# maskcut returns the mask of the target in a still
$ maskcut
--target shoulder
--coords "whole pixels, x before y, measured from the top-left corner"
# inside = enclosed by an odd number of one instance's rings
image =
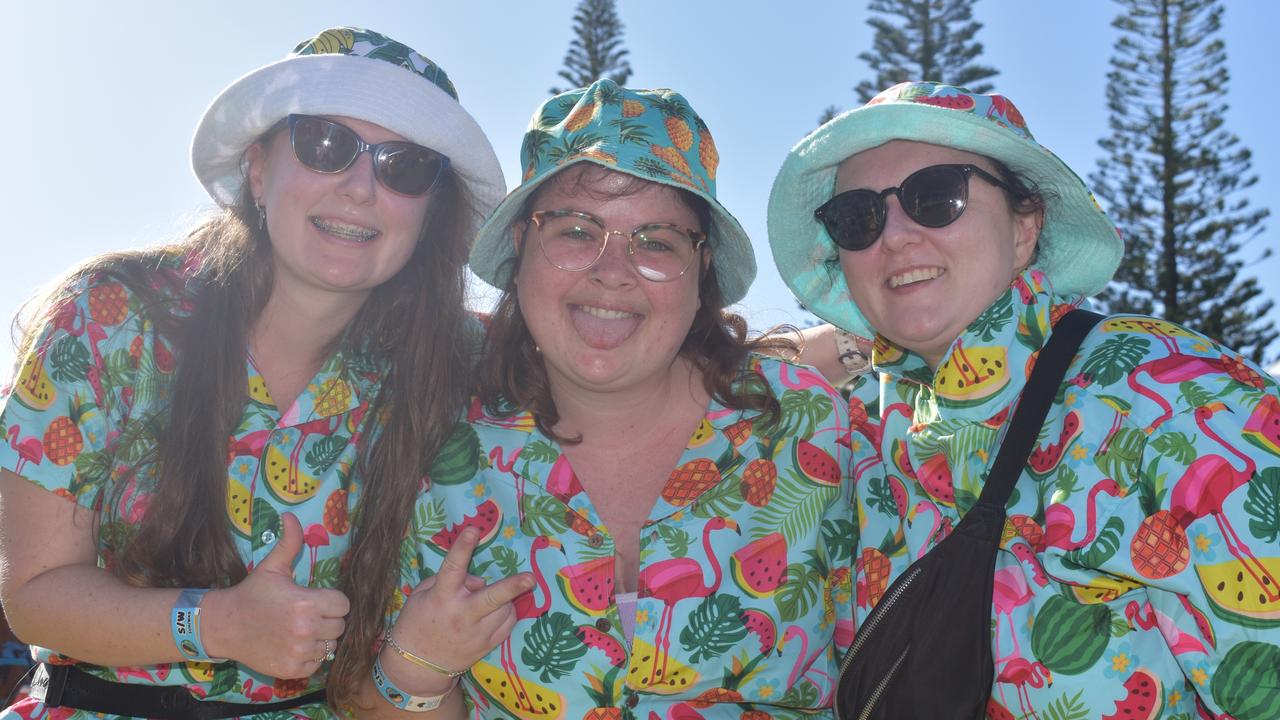
[[[1070,381],[1089,396],[1101,399],[1149,434],[1173,418],[1215,401],[1252,407],[1265,395],[1276,395],[1276,382],[1253,362],[1199,332],[1169,321],[1142,315],[1119,314],[1106,317],[1083,342]]]
[[[777,397],[782,398],[789,392],[793,395],[798,393],[828,397],[843,404],[844,400],[839,391],[834,388],[819,371],[810,366],[796,363],[770,356],[753,353],[747,357],[746,377],[755,382],[763,382],[770,392]]]

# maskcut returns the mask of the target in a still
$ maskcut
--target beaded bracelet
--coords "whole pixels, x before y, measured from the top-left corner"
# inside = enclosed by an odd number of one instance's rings
[[[459,684],[459,678],[454,675],[449,687],[442,693],[434,696],[415,696],[398,688],[390,679],[382,666],[381,657],[376,657],[372,667],[372,678],[379,693],[387,702],[399,709],[411,712],[427,712],[436,710]]]

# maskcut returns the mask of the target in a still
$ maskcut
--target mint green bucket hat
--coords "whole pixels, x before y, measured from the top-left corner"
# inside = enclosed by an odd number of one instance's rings
[[[904,82],[883,91],[862,107],[841,114],[802,139],[789,153],[775,180],[769,200],[767,222],[770,245],[780,274],[807,310],[845,330],[868,337],[875,334],[850,296],[841,268],[827,261],[837,256],[837,249],[813,211],[834,195],[837,168],[846,158],[894,140],[907,140],[949,147],[993,158],[1030,181],[1046,196],[1046,212],[1035,266],[1044,271],[1056,292],[1068,295],[1094,295],[1103,289],[1112,278],[1123,254],[1123,243],[1115,226],[1104,213],[1082,180],[1060,159],[1035,141],[1020,112],[1006,96],[976,94],[964,88],[929,82]]]
[[[522,183],[502,201],[480,230],[470,255],[470,268],[479,277],[495,287],[504,288],[514,267],[515,251],[509,229],[516,222],[530,194],[559,171],[574,164],[588,162],[649,181],[687,190],[708,201],[712,223],[708,233],[714,270],[727,305],[743,298],[756,274],[756,262],[749,238],[736,219],[716,200],[716,174],[719,158],[713,139],[705,124],[681,94],[668,89],[640,90],[624,88],[607,79],[597,81],[589,87],[572,90],[549,99],[533,115],[521,146]]]

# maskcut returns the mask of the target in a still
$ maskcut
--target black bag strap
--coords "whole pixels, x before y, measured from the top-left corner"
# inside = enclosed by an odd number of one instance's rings
[[[1064,316],[1053,328],[1048,342],[1040,351],[1031,374],[1021,395],[1005,436],[978,501],[1004,508],[1033,448],[1060,385],[1080,345],[1091,330],[1105,316],[1088,310],[1076,309]]]

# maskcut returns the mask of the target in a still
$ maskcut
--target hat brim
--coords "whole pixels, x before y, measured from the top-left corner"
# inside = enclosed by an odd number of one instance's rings
[[[478,220],[486,216],[505,194],[505,182],[496,154],[479,125],[459,103],[434,84],[386,61],[350,55],[322,54],[290,57],[250,72],[229,85],[214,99],[199,123],[192,144],[192,165],[196,175],[214,200],[225,207],[237,202],[245,177],[242,165],[245,149],[280,120],[293,113],[350,117],[376,124],[411,141],[446,154],[473,201]]]
[[[850,332],[867,336],[875,334],[851,297],[840,267],[827,262],[838,253],[824,226],[814,217],[814,210],[834,195],[837,166],[850,156],[895,140],[908,140],[949,147],[993,158],[1034,183],[1046,197],[1046,214],[1035,265],[1045,272],[1057,293],[1091,295],[1101,291],[1111,279],[1123,255],[1123,244],[1117,231],[1080,178],[1056,156],[1035,142],[1022,139],[989,119],[919,103],[888,103],[854,109],[828,122],[800,141],[790,152],[776,178],[769,198],[767,223],[770,245],[780,274],[804,306],[814,314]]]
[[[514,266],[515,248],[510,235],[511,225],[526,219],[519,216],[528,197],[546,181],[574,164],[587,162],[615,172],[629,173],[624,168],[599,162],[589,157],[577,157],[554,170],[533,178],[513,190],[499,205],[480,229],[470,254],[470,269],[481,279],[499,289],[506,288]],[[707,200],[711,213],[711,226],[708,233],[712,252],[712,263],[726,305],[736,303],[745,296],[757,272],[754,252],[748,235],[735,218],[714,199],[687,186],[659,177],[633,175],[642,179],[695,193]]]

